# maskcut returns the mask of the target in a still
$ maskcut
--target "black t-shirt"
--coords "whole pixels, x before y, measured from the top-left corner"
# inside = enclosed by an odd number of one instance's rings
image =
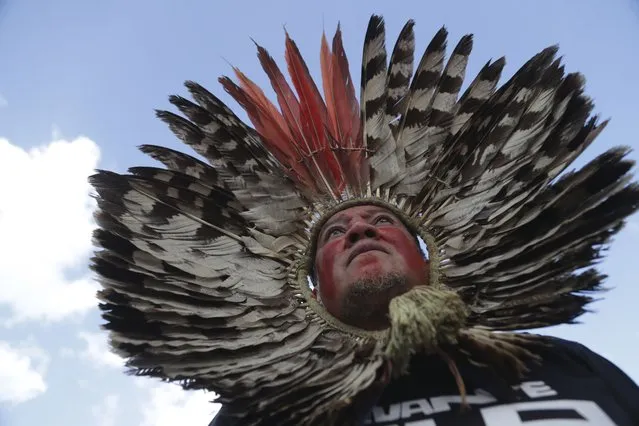
[[[410,374],[389,384],[382,396],[365,420],[365,425],[388,426],[634,426],[639,426],[639,388],[627,376],[611,363],[579,344],[549,337],[553,346],[538,353],[543,356],[544,361],[541,366],[533,366],[525,379],[513,385],[504,383],[486,369],[467,365],[460,366],[460,372],[466,385],[470,409],[464,412],[460,408],[461,399],[454,379],[447,366],[441,359],[434,357],[418,357],[412,362]]]
[[[521,382],[513,385],[505,383],[486,369],[467,365],[457,365],[467,387],[467,401],[471,408],[463,413],[460,405],[461,399],[455,381],[446,364],[439,357],[416,357],[411,364],[410,374],[391,382],[386,388],[378,401],[364,420],[364,425],[391,426],[639,426],[639,387],[613,364],[579,344],[559,339],[548,338],[552,346],[536,352],[544,358],[542,366],[532,366],[531,370]],[[224,407],[209,426],[240,426],[241,422],[225,417]]]

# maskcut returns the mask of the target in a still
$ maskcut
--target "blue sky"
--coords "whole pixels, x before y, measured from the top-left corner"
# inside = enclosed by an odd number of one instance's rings
[[[94,1],[78,0],[6,0],[0,16],[0,329],[0,425],[97,426],[170,425],[178,421],[193,425],[206,425],[216,407],[207,403],[210,394],[181,392],[177,387],[123,375],[121,360],[107,351],[94,296],[96,285],[86,266],[91,250],[91,204],[86,178],[95,166],[120,171],[130,166],[152,163],[135,148],[141,144],[158,144],[186,150],[154,115],[154,108],[168,108],[167,95],[185,93],[182,83],[186,78],[198,81],[228,101],[217,82],[218,75],[230,73],[231,62],[266,87],[250,36],[269,50],[278,60],[283,60],[284,25],[297,42],[312,71],[319,69],[319,44],[322,30],[332,33],[341,20],[346,48],[357,80],[362,41],[370,13],[384,14],[389,39],[393,39],[408,18],[416,19],[417,46],[423,50],[436,30],[446,24],[452,44],[464,33],[475,33],[475,48],[468,68],[471,76],[489,59],[506,55],[508,75],[540,49],[559,42],[568,71],[581,71],[587,76],[587,92],[595,99],[597,112],[614,120],[578,164],[619,143],[637,148],[637,115],[639,52],[639,7],[630,0],[581,0],[520,2],[506,1],[327,1],[308,3],[289,1],[270,2],[183,0]],[[620,365],[635,381],[639,381],[636,353],[639,348],[639,288],[636,284],[639,219],[635,216],[615,241],[602,268],[609,276],[611,291],[592,307],[598,312],[584,316],[582,325],[552,328],[545,332],[581,342]]]

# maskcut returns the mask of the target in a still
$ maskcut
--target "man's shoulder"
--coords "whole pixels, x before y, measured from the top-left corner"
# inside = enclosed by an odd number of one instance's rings
[[[599,374],[612,368],[616,369],[617,367],[601,355],[580,342],[565,339],[553,336],[544,335],[542,338],[543,345],[538,348],[532,349],[543,359],[542,366],[560,365],[562,368],[566,368],[566,373],[572,372],[580,372],[583,374]]]
[[[547,335],[543,335],[543,340],[548,343],[550,347],[558,349],[563,349],[573,351],[585,351],[592,352],[589,348],[581,343],[574,341],[561,338],[555,336]]]
[[[587,357],[596,354],[590,348],[579,342],[548,335],[541,336],[544,347],[540,352],[561,353],[566,353],[578,356],[583,356]]]
[[[610,362],[601,355],[582,343],[553,336],[545,335],[542,338],[543,346],[539,348],[535,351],[542,356],[546,360],[551,361],[552,359],[565,360],[579,360],[588,363],[595,363],[604,362],[608,363]]]
[[[543,361],[540,367],[541,371],[549,369],[552,371],[559,369],[564,375],[581,376],[586,375],[597,376],[606,381],[611,386],[615,388],[622,388],[631,390],[635,395],[639,392],[639,388],[635,382],[622,370],[616,365],[604,356],[592,350],[584,344],[577,342],[550,336],[544,336],[544,340],[546,344],[543,349],[537,352],[541,357]]]

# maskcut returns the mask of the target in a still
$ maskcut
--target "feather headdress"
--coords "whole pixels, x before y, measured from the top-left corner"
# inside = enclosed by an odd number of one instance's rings
[[[534,336],[516,331],[570,322],[580,315],[604,277],[593,268],[607,242],[639,206],[639,188],[631,179],[627,148],[612,148],[578,170],[566,170],[606,126],[590,115],[594,105],[583,93],[584,79],[578,74],[566,74],[552,46],[527,61],[503,86],[497,86],[505,60],[488,62],[461,93],[473,37],[464,36],[446,60],[446,29],[437,32],[414,70],[415,45],[412,20],[405,25],[388,60],[383,20],[373,15],[368,26],[363,51],[360,96],[356,96],[339,28],[331,44],[321,38],[322,92],[314,82],[294,42],[286,34],[286,59],[291,85],[268,52],[258,45],[258,57],[278,98],[275,105],[256,84],[236,68],[236,82],[224,76],[220,84],[246,111],[254,128],[247,126],[218,98],[196,83],[185,83],[194,101],[177,96],[169,98],[182,115],[160,110],[157,115],[205,161],[167,148],[145,145],[140,148],[166,167],[133,167],[127,175],[100,171],[90,179],[98,194],[96,244],[100,246],[92,265],[101,280],[100,305],[113,349],[127,359],[132,372],[215,392],[244,425],[349,424],[355,400],[379,383],[389,366],[403,365],[412,352],[425,349],[452,359],[456,356],[508,373],[521,374],[534,356]],[[425,239],[431,259],[431,286],[408,298],[391,300],[391,328],[382,332],[368,332],[347,326],[331,316],[310,295],[307,280],[309,260],[313,258],[315,234],[326,218],[339,209],[362,203],[377,203],[395,211],[410,228]],[[433,330],[412,340],[414,348],[400,341],[402,327],[421,321]],[[402,305],[418,303],[413,316],[399,315]]]

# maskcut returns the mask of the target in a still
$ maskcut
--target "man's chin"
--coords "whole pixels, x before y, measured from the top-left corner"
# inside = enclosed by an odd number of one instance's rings
[[[395,275],[395,272],[391,269],[393,265],[388,265],[373,256],[366,256],[366,258],[362,258],[358,257],[354,259],[348,267],[353,282],[364,280],[368,280],[385,276]]]
[[[342,304],[342,321],[361,328],[370,329],[382,329],[388,327],[388,307],[391,300],[395,297],[405,293],[410,289],[406,276],[395,273],[385,273],[379,269],[362,271],[357,280],[351,283],[346,290]]]
[[[378,267],[377,268],[371,267],[366,268],[360,268],[355,275],[353,274],[351,286],[356,285],[362,285],[357,283],[368,282],[372,282],[378,279],[385,274],[384,270]]]

